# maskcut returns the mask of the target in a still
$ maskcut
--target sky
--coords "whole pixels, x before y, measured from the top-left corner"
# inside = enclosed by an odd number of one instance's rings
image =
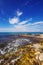
[[[43,32],[43,0],[0,0],[0,32]]]

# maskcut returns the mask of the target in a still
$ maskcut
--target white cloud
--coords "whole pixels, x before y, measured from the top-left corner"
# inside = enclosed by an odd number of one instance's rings
[[[25,28],[26,30],[25,26],[21,25],[19,25],[14,28],[18,31],[16,32],[25,32]]]
[[[17,11],[17,15],[18,17],[9,18],[9,22],[10,24],[14,24],[19,22],[19,16],[20,16],[24,13],[22,11],[18,10]]]
[[[40,22],[29,23],[25,25],[27,26],[31,26],[43,24],[43,21],[39,21]]]
[[[32,18],[29,19],[24,21],[23,21],[17,24],[22,25],[23,25],[32,20]]]
[[[19,22],[19,18],[15,17],[10,19],[9,18],[9,23],[12,24],[18,23]]]
[[[20,16],[24,13],[23,12],[18,10],[17,13],[18,16]]]
[[[33,25],[27,24],[25,25],[16,25],[15,27],[11,28],[0,28],[0,32],[43,32],[43,23],[41,27],[40,24],[38,25]]]
[[[38,21],[40,22],[36,22],[31,25],[34,25],[43,24],[43,21]]]
[[[25,27],[23,26],[16,26],[18,27],[8,28],[0,28],[0,32],[25,32]]]
[[[0,28],[0,32],[15,32],[18,31],[14,28]]]
[[[33,23],[29,23],[24,25],[20,24],[19,23],[16,27],[15,25],[15,29],[21,32],[21,31],[24,32],[42,32],[43,30],[41,29],[43,26],[43,21],[41,22],[40,20],[39,22]],[[40,26],[41,23],[42,26]]]
[[[19,25],[23,25],[27,23],[29,21],[27,20],[25,21],[23,21],[19,23]]]
[[[29,20],[23,21],[19,23],[18,21],[19,19],[13,23],[16,24],[14,23],[18,24],[13,26],[15,27],[9,28],[0,28],[0,31],[3,32],[43,32],[43,28],[42,30],[43,26],[43,21],[36,22],[32,23],[28,21],[30,21],[33,19],[31,17]],[[10,21],[14,21],[11,19],[10,19]],[[26,25],[27,22],[29,23],[27,24]],[[11,22],[9,23],[12,24]],[[14,16],[14,18],[15,18],[15,17]],[[24,24],[24,25],[23,26],[23,24]]]

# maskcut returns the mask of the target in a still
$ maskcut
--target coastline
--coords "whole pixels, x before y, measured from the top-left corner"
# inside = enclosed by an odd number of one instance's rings
[[[22,65],[22,64],[25,65],[25,64],[27,65],[30,64],[30,65],[34,65],[34,63],[37,65],[38,64],[38,65],[42,65],[43,64],[42,62],[43,62],[43,34],[34,34],[34,35],[32,34],[32,35],[29,35],[29,34],[18,34],[18,35],[5,35],[5,38],[6,40],[4,40],[4,42],[1,40],[0,41],[2,41],[2,43],[4,43],[5,44],[5,46],[2,44],[2,48],[0,47],[0,65],[10,65],[11,64],[13,65],[14,64],[14,65]],[[4,38],[2,34],[2,38]],[[1,44],[0,45],[1,46]],[[23,59],[25,59],[23,60]],[[20,60],[18,61],[18,60]],[[30,61],[28,62],[28,61]],[[1,43],[1,42],[0,42]],[[4,47],[3,47],[4,46]],[[37,61],[38,60],[38,61]]]

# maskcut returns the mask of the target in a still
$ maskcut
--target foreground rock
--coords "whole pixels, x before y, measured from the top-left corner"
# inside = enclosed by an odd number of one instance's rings
[[[27,44],[23,46],[20,46],[18,47],[16,53],[15,50],[11,51],[11,50],[8,52],[2,55],[0,55],[0,65],[43,65],[43,43],[38,44],[40,43],[33,44],[29,44],[25,43]],[[13,45],[15,44],[11,45],[11,49],[12,47],[14,50],[15,46],[14,48],[15,45]],[[20,41],[20,39],[18,40]],[[28,40],[27,39],[27,41],[28,41]],[[13,42],[14,44],[14,41]],[[17,44],[17,41],[16,42]],[[24,41],[23,40],[23,42],[24,42]],[[20,43],[21,42],[19,42],[19,43]]]

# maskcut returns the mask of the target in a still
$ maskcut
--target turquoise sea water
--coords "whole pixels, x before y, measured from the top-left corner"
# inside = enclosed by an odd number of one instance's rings
[[[43,32],[0,32],[0,35],[12,35],[23,34],[43,34]]]

